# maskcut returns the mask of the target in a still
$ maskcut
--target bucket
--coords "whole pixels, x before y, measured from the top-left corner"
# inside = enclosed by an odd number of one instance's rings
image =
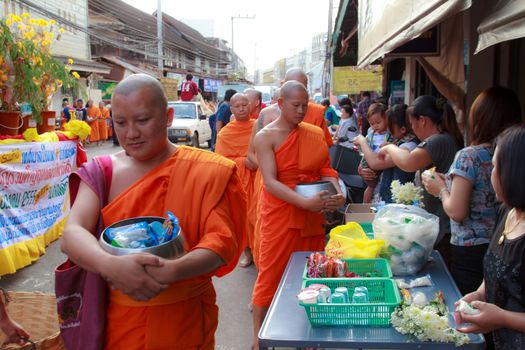
[[[28,128],[36,128],[37,126],[36,122],[33,118],[31,114],[30,114],[22,117],[22,125],[19,129],[18,133],[22,135]]]
[[[13,136],[18,135],[18,130],[22,125],[22,121],[20,117],[20,112],[0,112],[0,135],[4,135]]]
[[[51,132],[55,130],[56,112],[57,111],[42,111],[41,113],[42,123],[37,125],[37,130],[39,134],[41,134],[47,132]]]

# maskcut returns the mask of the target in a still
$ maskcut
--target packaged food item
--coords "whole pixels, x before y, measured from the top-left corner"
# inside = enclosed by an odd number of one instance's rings
[[[114,228],[106,230],[106,233],[111,242],[113,246],[125,248],[138,248],[150,246],[153,243],[149,234],[148,233],[148,224],[145,222],[141,222],[132,224]]]
[[[457,308],[457,312],[458,311],[464,314],[471,315],[476,315],[480,313],[481,312],[469,303],[461,299]]]
[[[298,294],[297,298],[302,302],[306,304],[316,304],[318,299],[319,293],[320,292],[315,290],[309,289],[305,289]]]

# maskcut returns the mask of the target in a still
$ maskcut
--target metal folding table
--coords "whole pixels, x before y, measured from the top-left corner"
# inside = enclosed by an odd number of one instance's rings
[[[263,349],[270,347],[303,347],[336,348],[389,349],[412,349],[437,350],[456,349],[453,343],[422,342],[411,336],[406,336],[399,333],[392,327],[379,328],[365,327],[311,327],[305,311],[298,303],[296,296],[301,290],[303,272],[306,258],[311,252],[296,252],[291,257],[263,324],[259,334],[259,346]],[[432,259],[427,263],[422,271],[412,278],[430,275],[433,285],[429,287],[421,287],[412,289],[424,292],[430,300],[438,290],[442,290],[450,312],[454,311],[454,304],[461,296],[438,251],[433,251],[431,255]],[[484,349],[484,339],[482,335],[470,334],[470,344],[460,347],[465,350]],[[449,318],[452,326],[455,325],[451,314]]]

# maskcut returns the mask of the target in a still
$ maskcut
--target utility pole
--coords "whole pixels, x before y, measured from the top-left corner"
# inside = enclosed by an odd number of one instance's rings
[[[328,27],[326,44],[325,61],[323,71],[323,80],[322,91],[323,97],[330,97],[330,92],[332,65],[332,56],[330,48],[331,43],[332,31],[333,4],[333,0],[329,0],[329,4]]]
[[[163,76],[163,45],[162,24],[162,19],[161,0],[157,0],[157,31],[158,53],[158,68],[161,76]]]
[[[232,48],[232,59],[234,59],[236,55],[234,49],[234,19],[256,19],[256,17],[255,15],[251,16],[245,15],[247,16],[243,16],[237,15],[239,16],[231,16],[231,22],[232,38],[231,42]]]

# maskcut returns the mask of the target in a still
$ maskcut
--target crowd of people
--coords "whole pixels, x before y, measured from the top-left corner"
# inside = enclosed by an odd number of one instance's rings
[[[75,265],[89,272],[89,281],[95,284],[104,306],[94,318],[93,310],[79,309],[62,332],[71,349],[105,349],[186,348],[214,349],[214,334],[219,322],[212,277],[225,275],[236,267],[242,254],[241,266],[256,265],[257,275],[250,306],[253,316],[253,349],[258,349],[258,334],[292,251],[324,251],[325,237],[325,215],[344,206],[347,199],[339,185],[337,172],[331,167],[329,148],[333,145],[359,149],[363,156],[359,171],[367,185],[365,200],[391,202],[390,184],[394,180],[415,182],[424,188],[423,207],[440,218],[439,235],[435,246],[444,257],[464,298],[481,312],[477,315],[460,315],[466,323],[458,329],[463,332],[494,333],[487,340],[488,349],[525,349],[525,183],[525,164],[522,153],[525,148],[525,128],[519,102],[513,91],[500,87],[488,88],[480,94],[471,107],[466,142],[451,105],[432,96],[418,96],[411,105],[385,106],[364,92],[357,107],[347,98],[339,100],[340,115],[332,107],[311,102],[307,90],[308,76],[300,69],[293,68],[288,71],[270,106],[262,109],[260,92],[250,89],[243,92],[226,91],[225,101],[215,113],[216,139],[213,152],[174,145],[168,141],[166,127],[174,118],[160,84],[155,78],[140,74],[131,75],[118,84],[112,98],[112,121],[123,151],[109,156],[97,157],[70,176],[72,206],[62,241],[62,249],[70,259],[67,268]],[[174,260],[143,254],[113,256],[102,250],[97,240],[103,228],[121,220],[137,216],[163,216],[168,210],[178,217],[186,242],[186,255]],[[89,100],[87,110],[79,100],[75,109],[77,117],[97,125],[91,143],[99,142],[108,130],[104,113]],[[299,182],[330,181],[338,194],[330,195],[324,191],[306,199],[293,191]],[[14,324],[9,324],[10,340],[15,341],[26,335]],[[56,285],[65,286],[64,275],[57,275]],[[166,332],[165,324],[177,324]],[[193,87],[189,82],[187,90],[194,95]]]

